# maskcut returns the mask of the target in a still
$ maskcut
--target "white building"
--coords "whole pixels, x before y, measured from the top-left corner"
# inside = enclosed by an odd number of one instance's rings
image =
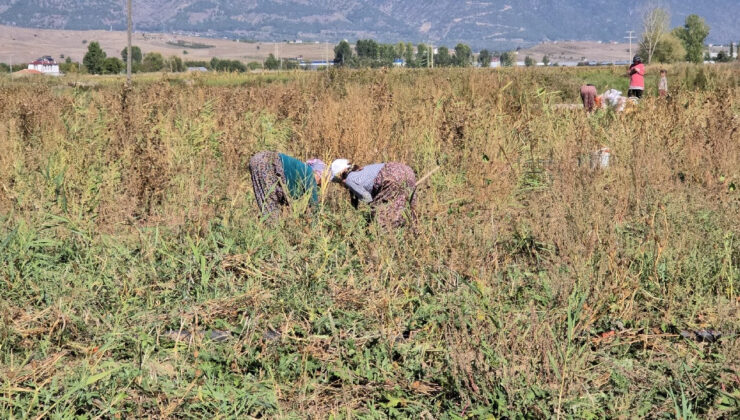
[[[500,58],[498,57],[491,57],[489,65],[490,68],[497,68],[501,66]]]
[[[44,56],[28,64],[28,69],[32,70],[36,70],[48,75],[60,75],[59,64],[50,56]]]

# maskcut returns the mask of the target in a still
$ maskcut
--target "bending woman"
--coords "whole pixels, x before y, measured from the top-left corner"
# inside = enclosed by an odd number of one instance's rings
[[[373,216],[383,228],[397,228],[405,225],[408,220],[413,228],[416,220],[416,201],[415,194],[416,178],[412,169],[405,164],[393,162],[372,164],[361,168],[351,165],[348,159],[338,159],[331,163],[330,172],[333,181],[341,183],[349,190],[352,204],[357,209],[360,200],[370,204]]]
[[[262,214],[271,221],[276,221],[282,207],[289,206],[291,200],[298,199],[306,194],[310,194],[310,202],[314,205],[318,203],[318,186],[321,182],[321,173],[325,168],[324,163],[317,159],[313,159],[306,163],[284,154],[270,151],[264,151],[256,154],[250,159],[249,168],[251,175],[254,192],[258,207]]]
[[[595,108],[595,99],[597,95],[596,87],[592,84],[587,84],[580,87],[580,93],[584,108],[588,113],[592,112]]]

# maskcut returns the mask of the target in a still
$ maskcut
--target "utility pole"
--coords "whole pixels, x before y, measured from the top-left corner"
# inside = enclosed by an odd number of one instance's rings
[[[628,61],[631,61],[633,56],[632,51],[632,40],[636,38],[634,35],[634,31],[627,31],[628,35],[625,39],[629,39],[629,56]]]
[[[433,45],[430,41],[427,45],[428,49],[428,67],[434,68],[434,49]]]
[[[275,57],[279,62],[279,47],[277,42],[275,42]],[[280,70],[280,66],[281,68],[280,62],[279,64],[278,73]]]
[[[132,0],[128,0],[127,3],[128,12],[127,21],[127,84],[130,85],[131,84],[132,62]]]

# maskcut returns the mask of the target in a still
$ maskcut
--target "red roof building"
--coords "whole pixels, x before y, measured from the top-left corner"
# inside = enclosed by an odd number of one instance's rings
[[[60,75],[59,67],[58,63],[50,56],[44,56],[28,64],[28,69],[38,71],[44,74],[53,75]]]

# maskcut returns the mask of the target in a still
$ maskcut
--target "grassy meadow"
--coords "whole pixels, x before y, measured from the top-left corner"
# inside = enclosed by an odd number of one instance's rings
[[[241,75],[141,75],[126,89],[123,78],[0,79],[0,418],[388,418],[455,419],[516,418],[738,418],[740,405],[740,66],[669,66],[670,100],[656,99],[657,67],[649,68],[647,97],[633,111],[619,115],[603,111],[590,116],[555,104],[580,102],[578,87],[585,82],[626,91],[624,69],[569,68],[370,70]],[[419,189],[419,233],[382,231],[368,219],[367,205],[355,211],[339,185],[323,186],[320,209],[306,213],[306,201],[296,201],[275,227],[260,221],[247,168],[250,155],[261,150],[278,150],[303,159],[348,157],[359,163],[405,161],[421,176],[441,166]],[[609,168],[591,170],[589,155],[604,145],[612,150]],[[714,330],[723,334],[716,342],[696,341],[693,331]]]

